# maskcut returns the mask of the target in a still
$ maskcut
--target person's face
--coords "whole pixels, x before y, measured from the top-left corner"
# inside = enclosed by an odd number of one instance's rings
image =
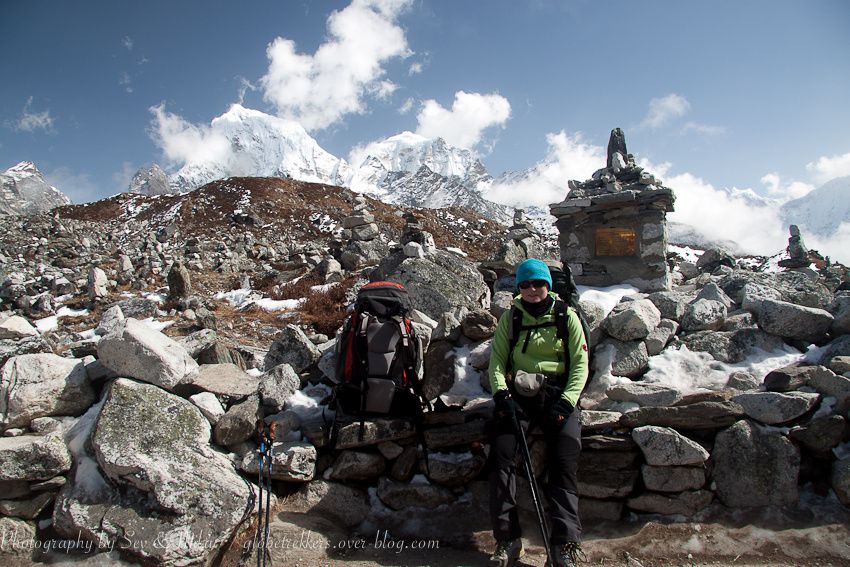
[[[526,280],[519,285],[521,296],[524,301],[531,303],[537,303],[543,301],[548,295],[548,283],[543,280]]]

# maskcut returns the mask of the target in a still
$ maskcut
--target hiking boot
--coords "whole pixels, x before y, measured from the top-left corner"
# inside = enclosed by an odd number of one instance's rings
[[[491,567],[511,567],[524,553],[521,538],[510,540],[505,540],[497,542],[497,546],[495,552],[490,556],[488,565]]]
[[[569,543],[555,547],[555,551],[553,554],[553,560],[555,564],[555,567],[577,567],[579,560],[586,561],[586,557],[581,549],[581,545],[577,542],[569,542]]]

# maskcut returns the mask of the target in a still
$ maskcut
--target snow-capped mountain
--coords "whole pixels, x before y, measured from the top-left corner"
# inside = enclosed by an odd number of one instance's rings
[[[0,214],[31,214],[46,211],[58,206],[70,204],[71,200],[60,191],[47,183],[42,174],[31,161],[23,161],[0,174]]]
[[[172,193],[173,191],[169,184],[168,176],[156,163],[149,169],[140,168],[130,182],[129,191],[133,193],[139,193],[151,196]]]
[[[211,155],[184,164],[169,180],[172,188],[178,191],[189,191],[214,180],[234,176],[264,176],[291,177],[305,181],[342,185],[351,175],[347,163],[322,149],[298,122],[283,119],[235,104],[226,113],[212,120],[210,130],[213,137]]]
[[[781,214],[786,224],[797,224],[806,231],[822,236],[828,236],[834,234],[838,229],[841,223],[850,223],[850,175],[833,179],[803,197],[789,201],[781,206]]]

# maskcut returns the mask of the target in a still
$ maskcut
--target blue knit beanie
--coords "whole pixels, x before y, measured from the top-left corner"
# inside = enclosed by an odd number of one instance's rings
[[[552,280],[549,268],[544,262],[538,259],[527,259],[520,264],[516,271],[516,284],[518,285],[524,281],[533,280],[544,280],[548,285],[550,291],[552,288]]]

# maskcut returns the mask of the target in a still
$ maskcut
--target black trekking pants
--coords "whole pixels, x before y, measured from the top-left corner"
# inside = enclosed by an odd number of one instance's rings
[[[548,501],[549,509],[550,541],[551,545],[562,545],[571,542],[580,542],[582,530],[578,510],[577,468],[581,447],[580,409],[575,409],[559,432],[544,430],[548,468],[548,480],[543,488],[541,497]],[[494,537],[498,541],[521,537],[517,506],[516,479],[518,440],[511,420],[501,419],[494,424],[490,453],[490,513]],[[523,430],[528,430],[528,422],[522,421]],[[530,494],[522,496],[531,500]],[[539,476],[541,471],[534,471]]]

